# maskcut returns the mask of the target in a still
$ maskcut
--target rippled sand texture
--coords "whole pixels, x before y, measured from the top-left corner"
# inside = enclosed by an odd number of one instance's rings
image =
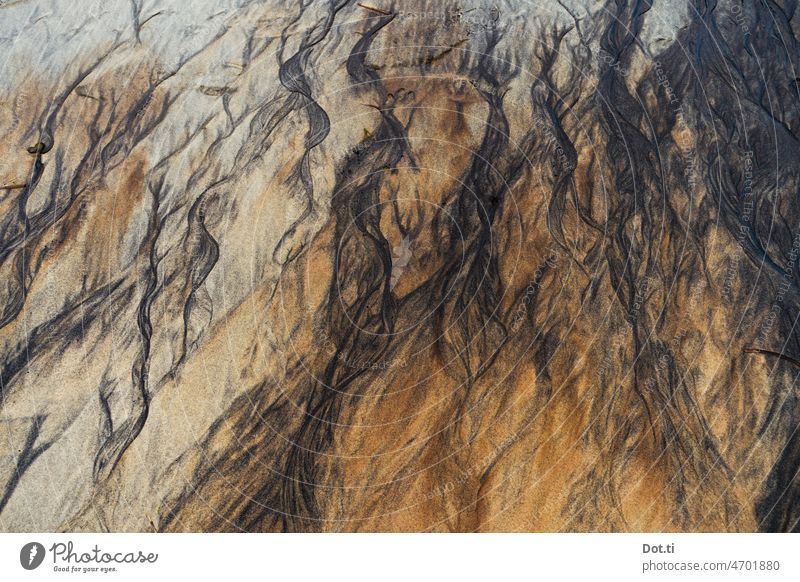
[[[798,398],[800,287],[800,9],[796,0],[730,0],[417,2],[325,0],[287,1],[95,1],[4,0],[0,5],[0,525],[3,531],[487,531],[797,531],[800,527],[800,402]]]

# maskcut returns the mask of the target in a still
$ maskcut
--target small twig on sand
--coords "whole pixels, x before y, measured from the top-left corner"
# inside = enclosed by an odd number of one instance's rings
[[[790,363],[799,368],[800,368],[800,361],[793,358],[782,353],[772,351],[758,348],[744,348],[742,352],[746,353],[768,355],[774,356],[784,360]]]
[[[357,5],[367,10],[375,12],[384,15],[388,16],[392,15],[392,13],[373,7],[365,5],[361,3],[357,3]]]

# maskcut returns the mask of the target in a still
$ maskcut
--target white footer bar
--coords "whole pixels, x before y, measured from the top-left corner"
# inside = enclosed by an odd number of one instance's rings
[[[718,580],[800,581],[800,536],[763,534],[218,534],[0,534],[0,580],[92,580],[125,581],[186,580],[189,576],[204,580],[240,581],[256,575],[258,580],[323,580],[327,582],[450,580]]]

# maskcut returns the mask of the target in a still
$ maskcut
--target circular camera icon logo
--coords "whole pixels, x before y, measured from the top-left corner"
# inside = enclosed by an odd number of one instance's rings
[[[30,542],[23,546],[20,552],[20,562],[23,568],[27,570],[33,570],[40,566],[44,559],[45,555],[45,549],[43,545],[37,542]]]

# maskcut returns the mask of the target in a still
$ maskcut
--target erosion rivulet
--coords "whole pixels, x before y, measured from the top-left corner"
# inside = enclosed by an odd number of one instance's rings
[[[800,527],[800,340],[796,323],[800,314],[800,12],[796,0],[733,0],[410,2],[329,0],[245,2],[99,1],[78,11],[53,0],[14,0],[0,5],[0,452],[0,530],[7,531],[641,531],[798,531]]]

